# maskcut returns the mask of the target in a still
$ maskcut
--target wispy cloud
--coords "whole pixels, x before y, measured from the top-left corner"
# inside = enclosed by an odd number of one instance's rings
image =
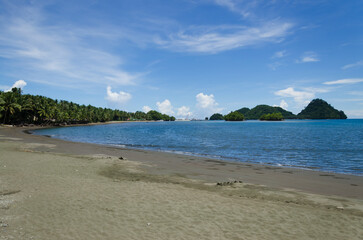
[[[359,67],[363,66],[363,61],[359,61],[357,62],[352,64],[348,64],[342,67],[343,71],[344,70],[351,68]]]
[[[102,41],[109,42],[111,37],[107,29],[95,27],[91,29],[87,29],[57,24],[50,24],[42,10],[33,6],[20,7],[7,14],[0,17],[0,55],[4,58],[16,60],[22,69],[29,71],[38,71],[37,77],[41,79],[39,71],[42,71],[44,76],[52,74],[53,78],[47,78],[44,83],[66,86],[71,85],[76,81],[81,87],[85,83],[97,83],[117,85],[133,85],[142,74],[136,73],[130,73],[122,69],[123,59],[108,49],[103,48],[95,42]],[[90,41],[92,38],[94,42]]]
[[[349,92],[349,94],[354,95],[363,96],[363,91],[353,91]]]
[[[252,46],[267,42],[275,42],[273,43],[281,42],[289,32],[293,25],[292,23],[275,21],[273,22],[265,23],[262,25],[254,27],[238,26],[229,26],[225,25],[214,27],[203,26],[193,27],[187,30],[171,35],[165,39],[157,39],[155,43],[163,47],[174,51],[204,53],[212,54],[224,51],[248,46]]]
[[[251,16],[250,8],[256,5],[256,2],[254,1],[248,1],[243,3],[245,4],[241,5],[242,1],[230,0],[214,0],[215,3],[220,6],[225,7],[231,11],[239,14],[245,18]]]
[[[349,79],[343,79],[332,81],[328,81],[323,83],[323,84],[330,85],[335,85],[350,84],[354,84],[363,82],[363,78],[353,78]]]
[[[357,109],[359,110],[346,110],[345,112],[349,117],[350,118],[363,118],[363,110],[361,109]]]
[[[282,58],[287,56],[287,51],[286,50],[282,50],[282,51],[275,52],[273,56],[271,57],[274,58]]]
[[[320,60],[315,52],[309,51],[310,52],[305,52],[300,59],[295,62],[300,63],[316,62],[320,61]]]
[[[275,92],[275,95],[283,97],[293,98],[295,102],[299,104],[300,105],[304,105],[306,104],[315,97],[315,92],[311,91],[298,91],[291,87],[284,89]]]

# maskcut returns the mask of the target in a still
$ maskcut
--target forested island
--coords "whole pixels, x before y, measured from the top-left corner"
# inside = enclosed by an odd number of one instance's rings
[[[13,88],[11,91],[5,92],[0,91],[0,123],[6,124],[19,125],[33,124],[38,125],[57,125],[80,124],[113,121],[153,120],[174,121],[175,117],[171,116],[152,110],[147,113],[139,111],[134,113],[106,108],[96,107],[89,105],[80,105],[75,103],[62,100],[58,101],[47,97],[37,95],[23,94],[20,88]]]
[[[250,109],[246,107],[239,109],[224,116],[222,114],[218,113],[213,114],[210,118],[210,120],[219,120],[234,121],[253,120],[276,121],[281,121],[285,119],[348,119],[344,112],[336,109],[329,104],[325,101],[321,99],[314,99],[297,115],[280,107],[275,107],[267,105],[258,105],[254,108]],[[230,116],[235,116],[237,111],[239,113],[243,116],[239,116],[238,120],[234,120],[237,118]]]

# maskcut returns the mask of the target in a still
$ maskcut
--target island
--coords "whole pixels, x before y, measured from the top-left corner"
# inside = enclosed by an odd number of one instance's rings
[[[265,114],[261,116],[259,120],[264,121],[280,121],[284,120],[283,115],[280,113],[268,113],[270,114]]]
[[[336,109],[329,104],[325,101],[317,98],[311,101],[301,112],[296,115],[291,112],[284,109],[280,107],[275,106],[271,106],[263,104],[250,109],[246,107],[241,108],[224,116],[222,114],[218,113],[213,114],[210,118],[210,120],[216,120],[237,121],[229,119],[235,119],[237,112],[243,116],[243,120],[252,120],[275,121],[280,121],[284,119],[347,119],[346,114],[342,111]]]
[[[347,119],[347,117],[343,111],[340,111],[336,109],[329,104],[325,101],[321,99],[314,99],[309,103],[307,107],[300,112],[297,116],[297,118],[302,119]]]
[[[209,119],[210,120],[224,120],[224,116],[223,115],[219,113],[216,113],[212,115]]]
[[[225,121],[243,121],[245,119],[244,115],[237,111],[232,111],[234,112],[231,112],[228,114],[224,116]]]

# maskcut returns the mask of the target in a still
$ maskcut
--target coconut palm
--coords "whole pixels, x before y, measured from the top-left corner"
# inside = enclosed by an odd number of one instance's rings
[[[2,94],[2,104],[1,102],[2,109],[4,112],[4,118],[3,122],[4,124],[7,123],[8,118],[10,119],[12,115],[14,115],[15,112],[20,111],[21,111],[21,105],[17,103],[17,100],[14,93],[13,95],[13,92],[7,92]]]

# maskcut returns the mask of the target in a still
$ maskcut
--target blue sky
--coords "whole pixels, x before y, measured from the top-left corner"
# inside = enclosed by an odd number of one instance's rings
[[[356,0],[344,1],[326,0],[274,1],[214,0],[168,0],[99,1],[95,0],[73,1],[34,1],[0,0],[0,89],[6,90],[14,86],[21,86],[24,92],[86,104],[132,111],[153,109],[182,118],[203,118],[215,112],[227,113],[245,106],[250,108],[260,104],[278,105],[297,114],[312,98],[322,98],[337,108],[345,111],[350,118],[363,118],[363,1]]]

